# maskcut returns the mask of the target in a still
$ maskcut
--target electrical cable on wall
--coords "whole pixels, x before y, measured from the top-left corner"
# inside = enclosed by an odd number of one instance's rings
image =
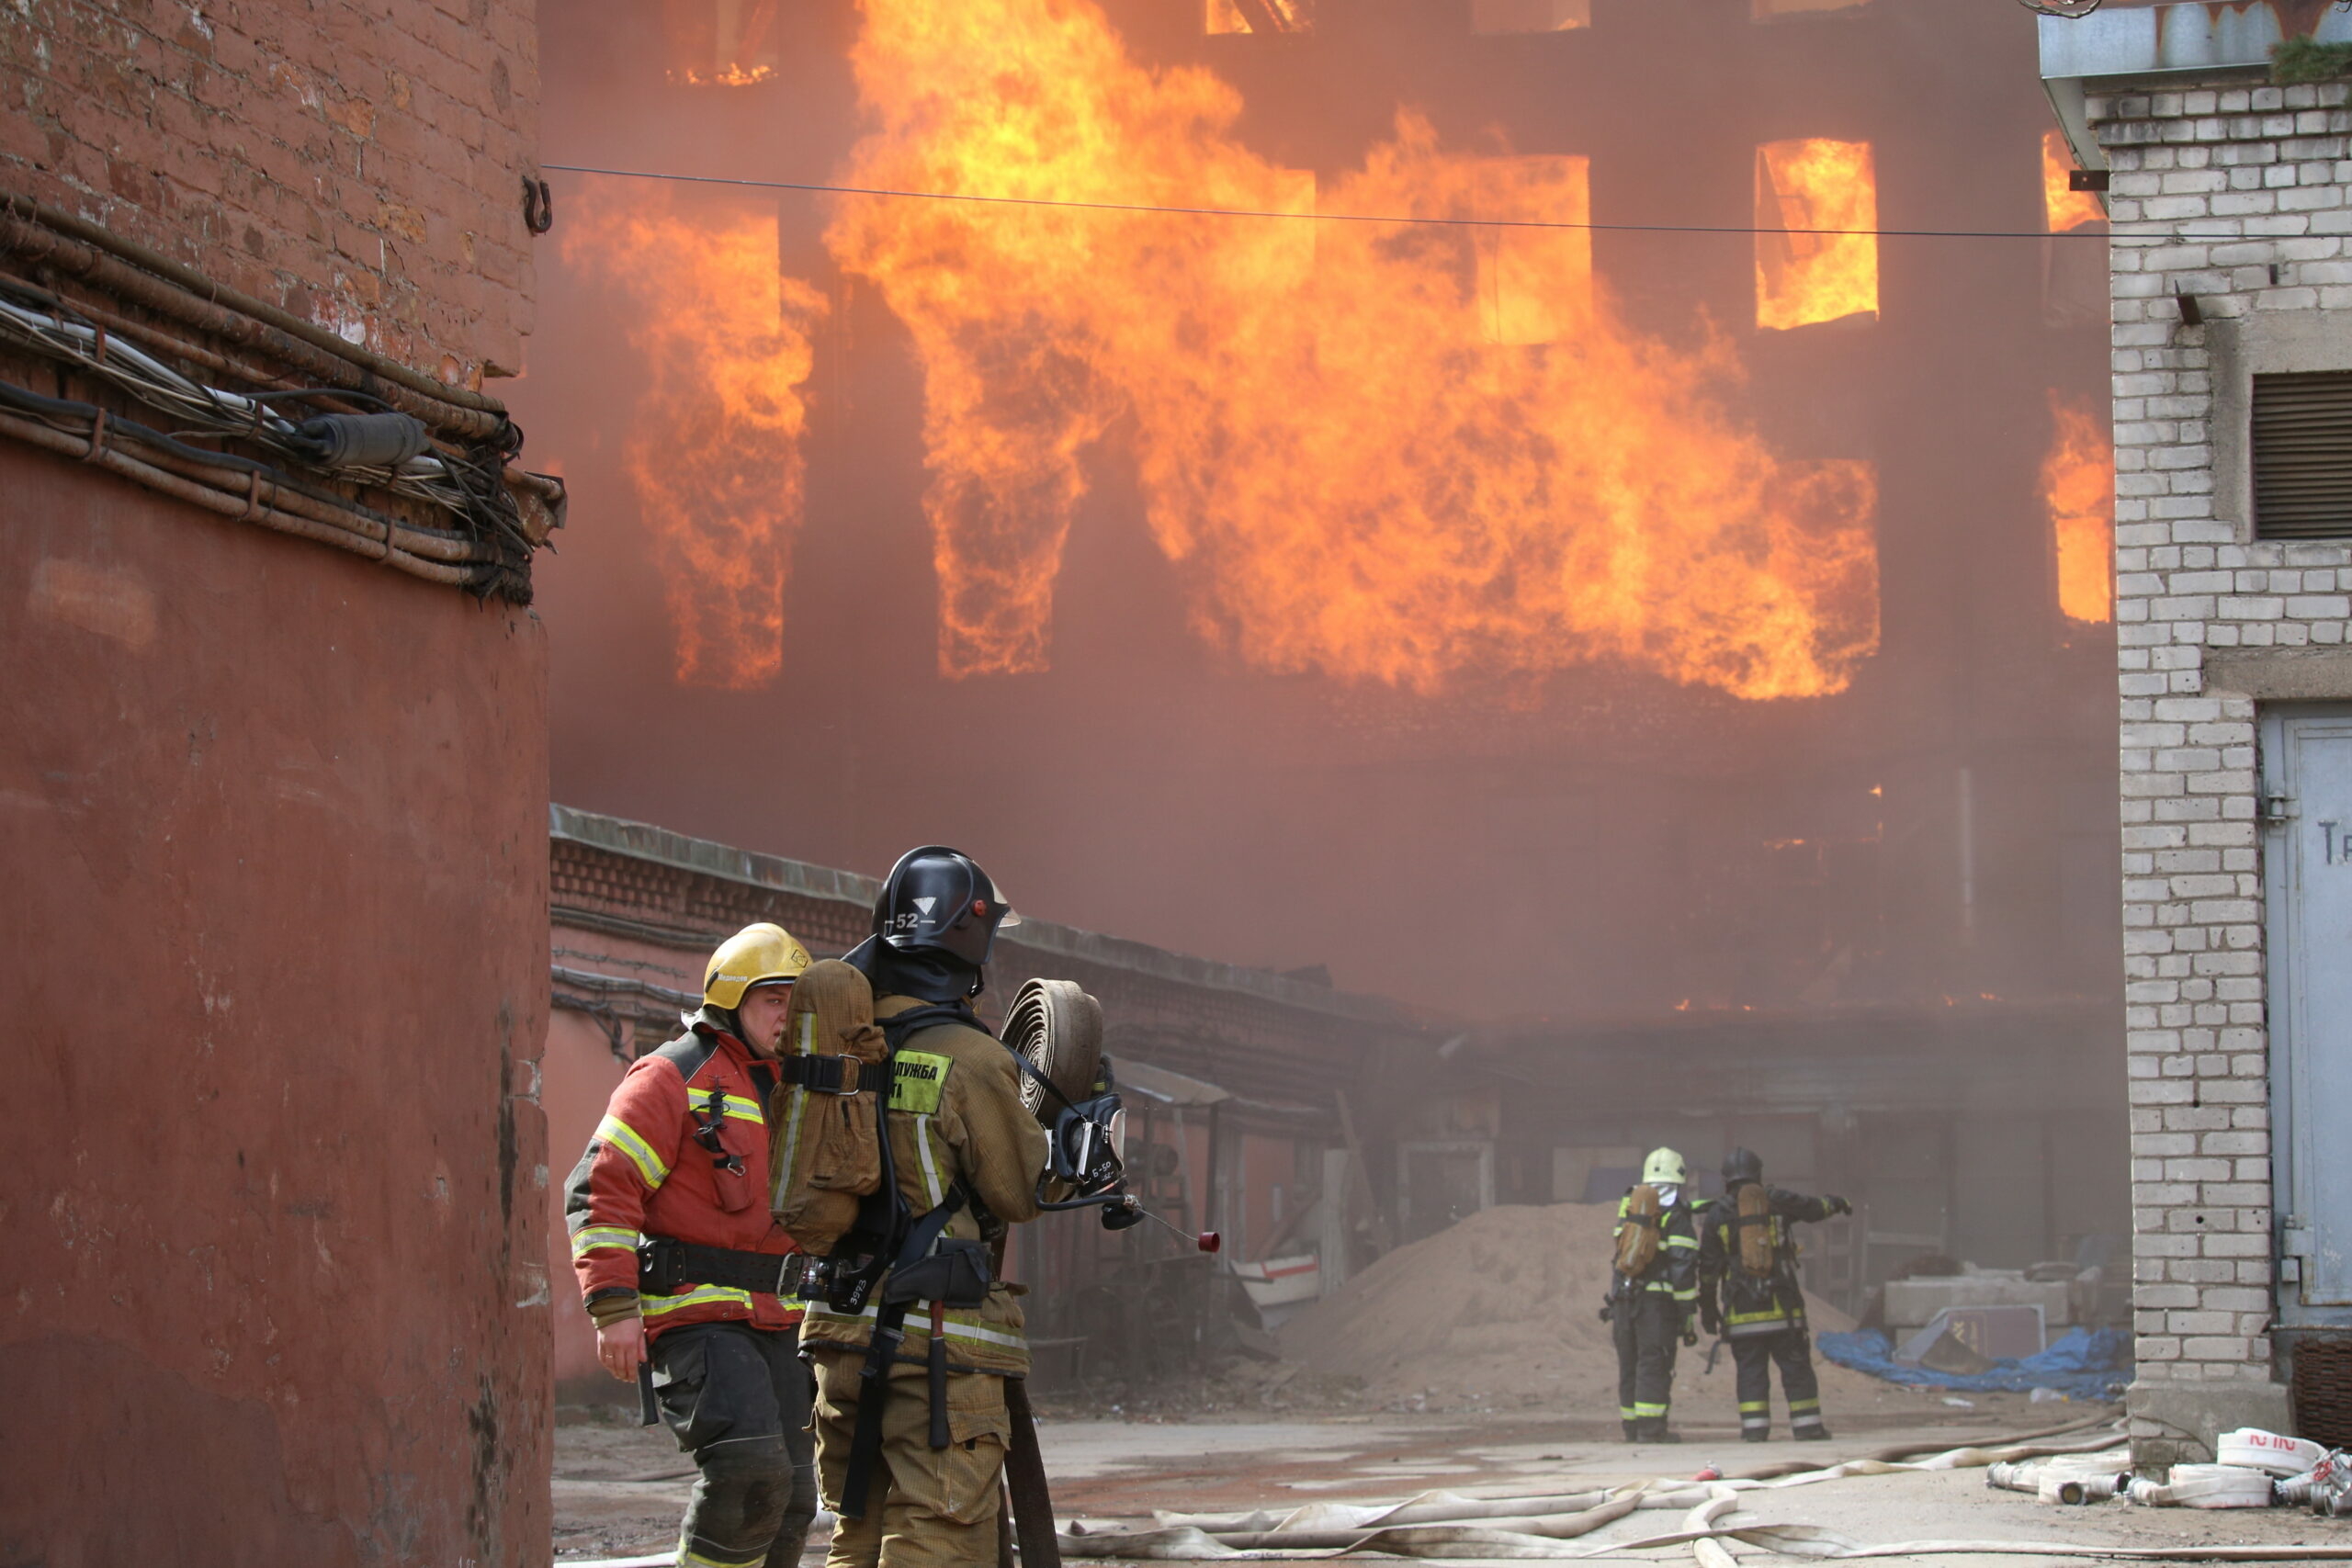
[[[536,544],[504,480],[506,465],[520,448],[520,433],[503,420],[492,434],[448,450],[435,447],[424,422],[365,392],[338,388],[300,388],[249,392],[228,391],[196,381],[96,321],[83,318],[60,298],[15,279],[0,278],[0,342],[69,366],[173,418],[181,427],[167,434],[114,416],[94,404],[44,397],[0,382],[0,401],[24,416],[77,434],[86,424],[94,460],[108,428],[187,465],[250,474],[314,521],[348,530],[350,517],[366,519],[387,550],[440,559],[475,562],[461,579],[478,591],[529,602],[527,561]],[[453,515],[460,529],[449,532],[405,525],[349,498],[250,458],[187,444],[183,437],[248,440],[292,463],[429,503]],[[356,403],[370,412],[327,409],[291,418],[275,403]]]

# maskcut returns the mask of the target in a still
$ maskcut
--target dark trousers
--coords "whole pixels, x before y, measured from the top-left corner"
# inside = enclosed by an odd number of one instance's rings
[[[758,1329],[739,1322],[688,1325],[662,1333],[652,1342],[653,1380],[665,1423],[701,1470],[682,1523],[680,1562],[700,1568],[797,1568],[817,1506],[809,1370],[798,1359],[797,1333]]]
[[[1651,1438],[1663,1433],[1670,1410],[1670,1393],[1679,1330],[1680,1310],[1668,1292],[1638,1291],[1618,1299],[1612,1319],[1619,1370],[1620,1411],[1626,1439]]]
[[[1801,1435],[1823,1427],[1817,1378],[1810,1357],[1809,1332],[1802,1326],[1730,1340],[1736,1366],[1737,1396],[1743,1437],[1751,1437],[1769,1432],[1770,1422],[1770,1366],[1777,1361],[1794,1433]]]

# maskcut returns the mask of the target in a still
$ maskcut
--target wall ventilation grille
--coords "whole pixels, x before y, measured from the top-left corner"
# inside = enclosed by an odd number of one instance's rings
[[[2252,441],[2256,537],[2289,539],[2352,536],[2352,372],[2256,375],[2253,387]]]

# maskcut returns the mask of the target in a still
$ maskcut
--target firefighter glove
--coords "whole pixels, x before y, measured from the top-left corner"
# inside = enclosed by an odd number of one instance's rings
[[[1712,1301],[1702,1302],[1700,1311],[1701,1323],[1706,1334],[1711,1337],[1721,1336],[1723,1325],[1719,1311]]]
[[[1681,1343],[1686,1347],[1695,1347],[1698,1341],[1698,1337],[1691,1314],[1684,1314],[1681,1324]]]
[[[1846,1214],[1850,1215],[1853,1212],[1853,1206],[1849,1201],[1840,1196],[1829,1195],[1826,1201],[1832,1214]]]
[[[1614,1301],[1605,1301],[1598,1312],[1599,1320],[1605,1324],[1613,1321],[1614,1310]]]

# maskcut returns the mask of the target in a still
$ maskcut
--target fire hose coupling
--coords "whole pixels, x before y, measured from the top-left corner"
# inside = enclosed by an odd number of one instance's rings
[[[425,453],[431,444],[428,429],[421,420],[401,412],[384,412],[361,414],[324,413],[297,423],[288,440],[308,461],[329,469],[361,468],[394,468]]]

